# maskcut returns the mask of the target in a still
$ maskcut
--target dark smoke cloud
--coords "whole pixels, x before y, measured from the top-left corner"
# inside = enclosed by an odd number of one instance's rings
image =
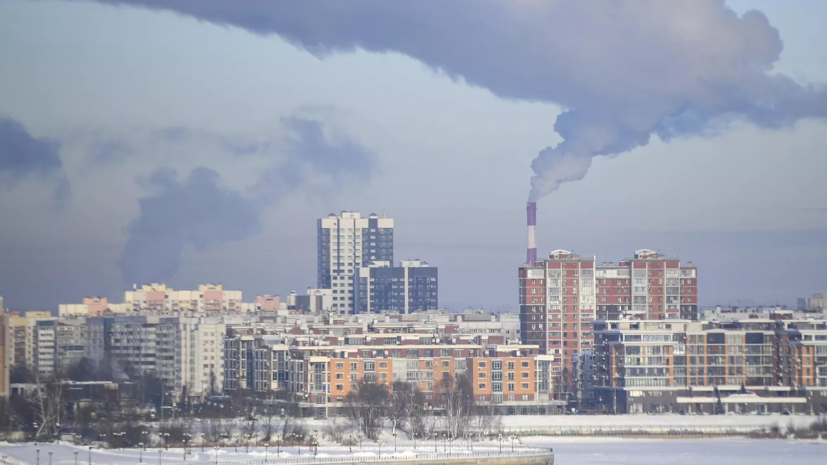
[[[127,244],[117,264],[127,283],[163,282],[172,278],[178,272],[183,248],[189,244],[200,250],[222,243],[241,240],[260,231],[259,212],[253,203],[246,199],[238,192],[221,185],[220,175],[212,170],[200,167],[190,172],[185,180],[179,181],[174,171],[166,169],[156,170],[150,178],[150,184],[157,192],[140,200],[140,215],[129,226]]]
[[[261,231],[261,213],[298,189],[329,192],[342,188],[345,181],[351,179],[370,180],[376,156],[372,151],[345,137],[336,140],[326,136],[322,122],[304,118],[283,118],[282,123],[292,136],[281,158],[260,175],[253,193],[246,195],[222,185],[220,174],[203,167],[195,169],[181,182],[174,171],[164,168],[153,173],[148,184],[154,192],[140,200],[140,215],[129,225],[127,243],[117,265],[127,284],[167,281],[175,276],[180,267],[182,253],[187,244],[202,250],[225,243],[245,239]],[[171,144],[190,140],[211,143],[236,156],[243,156],[252,151],[267,150],[268,143],[250,142],[189,128],[179,127],[160,131],[161,136]]]
[[[293,188],[297,187],[311,177],[322,177],[320,186],[327,186],[327,190],[334,188],[341,188],[344,182],[351,180],[367,182],[371,178],[376,157],[375,153],[357,142],[346,138],[336,139],[325,135],[323,123],[315,120],[298,117],[282,118],[282,125],[295,135],[287,147],[287,158],[284,164],[275,171],[281,173],[288,187]]]
[[[63,171],[62,163],[58,153],[59,146],[56,142],[46,139],[33,138],[20,123],[14,120],[0,116],[0,176],[5,173],[9,186],[24,178],[38,178],[50,182],[54,187],[53,195],[58,207],[64,207],[70,198],[71,192],[69,181]]]
[[[665,139],[704,132],[710,124],[737,118],[764,127],[786,126],[802,118],[827,116],[827,94],[822,87],[803,86],[782,75],[770,73],[783,48],[779,35],[761,12],[751,11],[739,16],[719,0],[620,0],[600,2],[572,0],[444,0],[437,2],[415,0],[283,1],[275,0],[99,0],[107,3],[130,4],[171,10],[214,23],[237,26],[259,34],[277,34],[318,56],[357,49],[379,52],[401,52],[453,77],[487,89],[504,98],[557,103],[566,109],[553,127],[564,139],[558,146],[541,151],[533,163],[532,200],[557,190],[561,183],[583,179],[594,156],[617,154],[647,144],[653,134]]]

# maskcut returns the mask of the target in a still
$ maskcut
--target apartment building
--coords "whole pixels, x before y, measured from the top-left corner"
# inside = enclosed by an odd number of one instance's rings
[[[658,319],[676,319],[684,315],[697,315],[697,268],[690,263],[682,267],[677,258],[668,258],[652,250],[644,249],[636,251],[633,257],[617,264],[609,263],[597,264],[596,257],[582,257],[570,251],[559,249],[550,253],[547,259],[526,264],[518,270],[521,332],[523,342],[539,345],[546,354],[553,355],[557,370],[552,378],[558,398],[580,403],[590,380],[584,378],[584,357],[592,357],[593,321],[609,318]]]
[[[63,367],[70,367],[75,365],[81,361],[87,354],[87,337],[86,318],[82,316],[78,317],[57,318],[57,322],[56,349],[57,357]]]
[[[682,266],[678,258],[669,258],[651,249],[642,249],[635,252],[632,258],[623,260],[617,264],[609,263],[598,265],[596,270],[597,300],[597,319],[616,320],[623,318],[646,319],[698,319],[697,269],[691,262]]]
[[[393,219],[372,214],[367,218],[362,218],[358,212],[342,212],[338,215],[331,214],[326,218],[318,219],[318,239],[317,286],[322,289],[332,289],[333,293],[332,309],[340,313],[352,313],[354,308],[354,275],[359,267],[365,267],[376,261],[385,261],[393,264],[393,237],[394,223]]]
[[[520,267],[519,275],[521,335],[524,343],[538,345],[544,353],[554,356],[555,370],[551,380],[556,399],[569,400],[582,392],[582,380],[574,371],[580,351],[591,349],[593,341],[592,326],[596,316],[595,297],[596,292],[595,275],[595,257],[582,258],[577,254],[564,250],[555,250],[549,254],[548,259]]]
[[[0,397],[6,397],[10,394],[9,385],[11,362],[12,355],[11,350],[12,346],[10,326],[9,316],[4,306],[3,296],[0,296]]]
[[[432,267],[426,262],[418,260],[400,261],[399,266],[391,266],[391,262],[385,261],[375,261],[365,267],[357,268],[354,277],[354,292],[355,300],[354,313],[392,311],[408,314],[412,312],[434,310],[438,309],[438,268]]]
[[[747,319],[735,322],[700,322],[683,320],[603,321],[595,323],[595,346],[592,364],[593,382],[586,396],[585,407],[607,412],[628,413],[695,412],[714,413],[721,411],[827,411],[827,333],[827,322]]]

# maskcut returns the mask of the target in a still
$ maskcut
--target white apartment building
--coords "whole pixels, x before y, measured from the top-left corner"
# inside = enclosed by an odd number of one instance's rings
[[[385,261],[393,263],[393,234],[394,220],[372,214],[367,218],[362,218],[358,212],[344,212],[338,215],[331,214],[326,218],[318,219],[318,261],[317,266],[318,288],[333,290],[332,309],[341,314],[352,313],[354,309],[354,273],[360,267],[366,266],[375,261]]]
[[[226,325],[222,323],[220,318],[181,318],[179,322],[180,328],[180,336],[181,362],[179,372],[181,376],[181,385],[186,388],[187,396],[202,398],[211,395],[218,395],[223,392],[224,380],[224,338],[226,331]]]

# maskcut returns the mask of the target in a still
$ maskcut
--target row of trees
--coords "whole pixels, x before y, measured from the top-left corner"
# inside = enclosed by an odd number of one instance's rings
[[[499,428],[499,418],[494,415],[493,407],[487,403],[479,404],[475,402],[471,380],[465,376],[454,378],[449,376],[436,383],[430,402],[414,383],[394,382],[389,390],[388,384],[359,381],[345,399],[347,415],[357,429],[369,439],[375,439],[380,429],[388,422],[395,436],[400,430],[406,432],[408,436],[418,438],[429,438],[439,430],[451,438],[459,438],[466,437],[470,434],[489,434]]]

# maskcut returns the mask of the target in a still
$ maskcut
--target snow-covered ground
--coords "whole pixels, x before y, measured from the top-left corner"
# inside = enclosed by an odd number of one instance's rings
[[[472,447],[465,441],[446,442],[441,440],[436,442],[418,441],[417,448],[407,441],[400,441],[397,448],[392,442],[374,443],[363,443],[363,447],[331,446],[320,446],[316,455],[308,448],[249,447],[233,447],[217,449],[207,447],[204,451],[194,446],[185,458],[183,448],[158,449],[153,447],[145,451],[137,449],[113,450],[67,445],[44,444],[0,445],[0,454],[4,465],[37,464],[39,448],[39,465],[107,465],[172,464],[181,465],[199,463],[217,463],[225,465],[229,463],[257,461],[275,462],[278,458],[291,463],[302,461],[316,461],[320,459],[373,458],[412,458],[418,456],[423,458],[439,454],[440,460],[451,456],[466,457],[473,455],[509,454],[511,450],[510,443],[504,441],[501,450],[498,443],[477,443]],[[534,450],[532,446],[517,447],[516,453],[528,454],[545,452],[539,444]]]
[[[568,428],[592,428],[590,429],[617,427],[623,429],[634,427],[690,429],[695,428],[728,428],[755,429],[777,425],[785,429],[789,424],[798,427],[808,426],[818,417],[806,415],[795,415],[791,416],[777,415],[555,415],[553,416],[502,416],[502,423],[506,430],[538,430],[547,429],[558,430]]]
[[[781,465],[785,464],[806,465],[824,464],[827,456],[827,441],[754,440],[737,438],[664,440],[651,439],[575,438],[524,438],[523,446],[554,447],[556,465]],[[181,465],[198,463],[216,463],[216,452],[208,448],[202,453],[199,448],[193,448],[193,452],[184,463],[182,449],[163,450],[160,457],[156,448],[142,453],[136,450],[92,450],[92,465],[136,465],[140,463]],[[89,464],[89,448],[48,444],[0,445],[0,455],[6,455],[6,465],[36,464],[36,447],[40,448],[40,465],[49,465],[48,451],[53,451],[52,465],[75,465],[75,450],[79,465]],[[347,446],[321,446],[317,458],[353,456],[370,457],[377,456],[379,451],[376,444],[364,443],[362,448],[354,447],[352,454]],[[232,447],[218,451],[218,462],[264,461],[265,448],[258,448],[247,453],[241,447],[237,453]],[[424,444],[420,440],[415,451],[410,441],[399,441],[396,455],[433,454],[433,440]],[[498,442],[476,442],[473,449],[478,452],[483,449],[495,453],[499,447]],[[455,454],[471,453],[461,441],[456,441],[450,447]],[[298,449],[292,447],[282,450],[282,458],[299,459]],[[393,441],[382,445],[382,457],[393,454]],[[269,461],[275,459],[275,448],[271,447],[266,453]],[[440,440],[436,446],[441,453],[447,445]],[[303,447],[301,456],[310,458],[308,449]],[[510,443],[503,440],[503,451],[509,451]]]

